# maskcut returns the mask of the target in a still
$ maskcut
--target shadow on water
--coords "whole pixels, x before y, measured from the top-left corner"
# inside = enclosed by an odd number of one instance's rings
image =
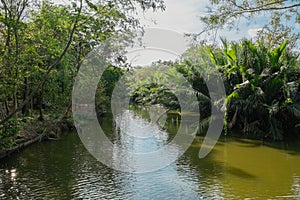
[[[187,157],[192,168],[196,168],[202,178],[203,176],[208,179],[217,177],[222,178],[222,176],[228,173],[238,177],[248,179],[252,179],[256,178],[256,176],[242,169],[237,167],[231,166],[227,163],[225,163],[221,161],[216,161],[214,157],[215,157],[215,154],[221,153],[221,152],[215,149],[212,150],[209,154],[209,155],[202,159],[201,160],[198,156],[199,151],[199,147],[191,146],[193,147],[189,148],[185,155],[186,159]],[[217,146],[221,146],[223,145],[218,143]]]
[[[239,168],[227,166],[223,169],[225,169],[224,171],[231,174],[241,178],[247,179],[247,180],[251,179],[255,179],[256,177],[256,176],[250,173],[246,172],[246,171]]]
[[[208,156],[203,159],[199,159],[198,155],[203,139],[202,137],[196,137],[193,143],[187,151],[176,163],[176,167],[172,165],[155,173],[151,173],[139,176],[130,176],[122,174],[117,175],[111,174],[117,179],[123,179],[128,181],[123,182],[117,181],[116,183],[121,191],[125,191],[131,197],[153,197],[153,191],[161,195],[173,196],[179,192],[180,188],[190,194],[196,191],[200,197],[208,199],[242,199],[250,197],[260,197],[264,199],[272,198],[282,195],[297,195],[300,190],[300,183],[297,178],[300,174],[299,170],[296,166],[300,164],[300,160],[298,157],[300,150],[299,143],[268,142],[256,140],[226,137],[221,137],[219,141]],[[173,113],[167,113],[164,124],[160,124],[160,128],[168,132],[168,141],[172,140],[176,134],[180,125],[180,115]],[[101,125],[106,133],[111,131],[113,137],[114,129],[113,122],[111,116],[101,120]],[[151,122],[151,117],[147,108],[134,108],[133,110],[136,115],[146,121]],[[297,155],[291,157],[287,155]],[[290,188],[295,188],[292,192]],[[182,182],[187,183],[185,186]]]
[[[300,155],[300,141],[269,141],[257,140],[242,138],[233,137],[221,136],[221,137],[218,144],[231,143],[236,143],[236,147],[237,146],[248,148],[258,148],[263,146],[266,147],[276,149],[289,154],[292,155]]]
[[[286,152],[291,155],[296,155],[300,156],[300,141],[289,141],[287,142],[264,142],[264,145],[271,148],[275,148],[283,151]]]
[[[242,147],[247,147],[251,148],[260,147],[262,144],[263,146],[263,141],[257,140],[258,141],[247,139],[235,138],[233,139],[233,138],[226,141],[230,142],[228,141],[233,140],[239,143],[238,145]]]
[[[48,142],[38,143],[28,148],[1,161],[0,165],[1,175],[1,179],[4,179],[2,185],[0,188],[0,193],[8,195],[12,198],[32,198],[36,196],[44,195],[46,199],[49,195],[53,198],[66,197],[71,197],[70,188],[69,188],[72,184],[73,177],[72,168],[74,162],[73,158],[75,157],[74,152],[64,150],[67,149],[74,149],[74,145],[71,141],[67,143],[63,143],[65,146],[60,146],[60,141],[55,142]],[[15,178],[13,178],[13,174],[7,172],[11,171],[15,170],[16,174]],[[30,187],[31,184],[42,187]]]
[[[60,141],[37,143],[20,152],[0,161],[0,199],[36,199],[40,198],[47,199],[202,199],[242,199],[254,197],[260,197],[260,199],[274,199],[278,196],[293,196],[300,195],[300,169],[296,166],[300,166],[300,145],[296,143],[272,143],[236,138],[222,137],[208,156],[203,159],[199,159],[198,155],[203,139],[202,137],[196,137],[189,149],[173,164],[155,172],[143,174],[133,174],[118,172],[106,167],[91,156],[87,151],[76,134],[63,135]],[[168,114],[165,123],[160,127],[169,133],[168,142],[176,135],[180,122],[178,115]],[[103,130],[112,141],[116,135],[115,126],[111,114],[107,113],[99,121]],[[141,118],[148,122],[150,117],[147,109],[134,111]]]
[[[48,142],[38,143],[29,147],[23,151],[0,161],[0,199],[34,199],[38,198],[49,199],[111,199],[116,196],[129,198],[124,187],[131,187],[126,185],[127,176],[123,173],[115,171],[105,166],[92,157],[85,149],[78,137],[74,132],[63,136],[60,140],[53,142]]]

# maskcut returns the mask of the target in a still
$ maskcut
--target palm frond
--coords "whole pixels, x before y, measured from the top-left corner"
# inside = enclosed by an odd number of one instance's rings
[[[288,103],[287,108],[289,111],[290,112],[295,116],[298,117],[300,117],[300,102],[296,102],[296,103],[289,104]]]
[[[269,119],[270,127],[270,131],[273,136],[274,140],[281,140],[283,139],[282,132],[278,127],[279,121],[274,118],[276,117],[270,117]]]

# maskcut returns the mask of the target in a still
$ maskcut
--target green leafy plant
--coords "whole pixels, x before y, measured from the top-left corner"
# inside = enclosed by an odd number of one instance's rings
[[[12,119],[3,124],[0,130],[0,149],[5,149],[13,147],[17,142],[15,135],[20,131],[20,127],[23,123],[22,120]]]

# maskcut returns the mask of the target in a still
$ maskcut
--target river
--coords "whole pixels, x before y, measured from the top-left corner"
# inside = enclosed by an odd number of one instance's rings
[[[300,144],[295,142],[291,143],[269,143],[244,139],[228,138],[221,138],[210,154],[202,160],[197,157],[203,138],[197,136],[187,152],[175,162],[164,168],[153,172],[137,174],[115,171],[105,166],[88,153],[77,134],[73,132],[62,136],[58,141],[47,141],[33,145],[0,161],[0,199],[138,199],[249,199],[300,199]],[[142,109],[137,111],[127,111],[125,118],[120,120],[130,119],[133,127],[131,131],[143,130],[149,134],[159,126],[150,122],[147,110]],[[145,145],[137,145],[136,148],[148,149],[157,148],[171,140],[175,133],[178,126],[178,119],[168,116],[166,119],[167,129],[159,131],[160,139],[147,141]],[[110,115],[105,115],[100,121],[103,131],[111,133],[110,137],[117,135]]]

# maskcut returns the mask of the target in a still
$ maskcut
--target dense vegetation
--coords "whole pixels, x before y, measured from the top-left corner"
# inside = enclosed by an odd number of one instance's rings
[[[177,63],[158,63],[169,69],[167,74],[171,75],[174,68],[185,76],[189,81],[195,90],[198,98],[201,117],[204,122],[210,122],[206,118],[210,116],[210,96],[204,80],[201,71],[205,70],[207,72],[217,70],[222,76],[226,91],[227,96],[225,102],[226,105],[219,105],[219,109],[226,107],[226,115],[224,131],[225,134],[230,133],[230,129],[236,128],[243,134],[249,137],[256,138],[266,138],[280,140],[300,135],[296,131],[300,121],[300,65],[298,57],[299,55],[287,49],[288,42],[284,42],[280,46],[273,48],[267,48],[260,42],[252,42],[248,40],[244,40],[240,42],[227,42],[223,39],[223,46],[218,48],[207,45],[200,45],[193,47],[186,52],[184,56],[184,61]],[[144,79],[144,84],[135,94],[133,101],[137,103],[150,104],[162,104],[171,109],[181,109],[174,95],[170,95],[168,89],[164,87],[161,80],[157,81]],[[211,61],[207,61],[210,57]]]
[[[72,1],[68,4],[56,4],[47,0],[15,0],[9,1],[1,0],[0,9],[0,148],[9,148],[25,138],[15,136],[21,131],[42,121],[49,121],[53,119],[69,118],[71,114],[71,96],[74,79],[85,57],[96,47],[104,41],[111,38],[123,38],[116,50],[123,50],[124,45],[130,43],[136,35],[137,30],[141,30],[138,19],[132,17],[138,8],[145,10],[165,10],[164,2],[160,0],[130,0],[125,1],[113,0],[105,0],[95,3],[88,0],[82,0]],[[218,70],[222,75],[227,92],[226,105],[225,134],[232,128],[237,128],[247,135],[262,138],[266,137],[280,140],[291,135],[300,122],[300,78],[298,54],[291,49],[297,44],[297,34],[282,26],[279,10],[286,10],[290,13],[296,13],[295,17],[291,17],[294,21],[299,21],[298,4],[293,1],[289,8],[282,2],[273,2],[264,7],[260,5],[266,1],[259,1],[255,7],[249,8],[252,17],[256,7],[262,8],[259,12],[269,10],[277,21],[271,22],[273,29],[268,32],[261,31],[261,37],[255,42],[244,40],[240,42],[229,42],[223,41],[223,47],[218,47],[202,43],[191,47],[183,56],[183,62],[161,62],[155,64],[166,66],[166,72],[171,76],[176,76],[175,71],[184,75],[192,85],[197,94],[201,115],[205,119],[209,119],[211,102],[207,88],[200,69],[204,69],[208,72]],[[180,109],[175,95],[167,88],[163,87],[162,80],[158,81],[145,79],[144,85],[137,90],[133,91],[132,102],[146,104],[162,104],[170,109]],[[100,114],[109,108],[110,97],[116,82],[124,72],[124,68],[117,68],[112,65],[104,74],[98,86],[96,106]],[[237,5],[236,1],[230,1],[228,6],[225,1],[212,1],[219,7],[220,15],[213,13],[207,18],[202,18],[203,21],[211,24],[214,29],[218,25],[225,25],[244,13],[238,11],[227,19],[225,14],[230,12],[230,3]],[[281,32],[280,39],[271,40],[273,35]],[[120,65],[125,65],[123,58],[119,58]],[[249,6],[247,1],[237,7]],[[132,80],[128,80],[128,86],[135,84]],[[38,126],[39,133],[45,129]],[[156,77],[160,79],[161,75],[158,71]],[[219,105],[219,109],[224,109],[224,105]],[[290,43],[281,40],[291,39]],[[273,5],[279,5],[278,9]],[[145,69],[142,73],[148,73]]]
[[[74,79],[86,55],[100,43],[110,38],[122,37],[124,43],[130,42],[135,35],[136,31],[141,29],[138,20],[131,15],[139,8],[143,10],[164,10],[164,3],[159,0],[142,1],[138,0],[124,1],[102,1],[94,2],[87,0],[77,0],[62,4],[58,4],[47,0],[17,0],[7,1],[1,0],[0,5],[0,124],[0,148],[15,145],[15,136],[19,130],[22,123],[37,121],[48,121],[53,118],[70,117],[71,95]],[[107,100],[105,93],[110,91],[110,81],[99,83],[99,90],[102,95],[97,103],[100,105]]]

